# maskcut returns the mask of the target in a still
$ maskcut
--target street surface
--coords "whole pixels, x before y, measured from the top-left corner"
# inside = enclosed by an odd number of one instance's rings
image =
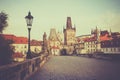
[[[97,59],[91,58],[82,57],[72,56],[52,56],[47,63],[45,63],[44,67],[43,65],[39,72],[32,76],[31,77],[29,80],[120,80],[120,62],[110,61]]]

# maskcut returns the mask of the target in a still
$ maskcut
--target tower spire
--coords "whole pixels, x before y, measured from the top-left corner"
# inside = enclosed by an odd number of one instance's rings
[[[56,29],[55,28],[51,28],[50,31],[49,40],[52,40],[57,41],[58,40],[57,37]]]
[[[67,17],[66,27],[67,29],[71,29],[72,27],[71,17]]]
[[[110,37],[112,32],[111,31],[111,27],[109,33]]]
[[[74,23],[74,28],[76,28],[76,25]]]

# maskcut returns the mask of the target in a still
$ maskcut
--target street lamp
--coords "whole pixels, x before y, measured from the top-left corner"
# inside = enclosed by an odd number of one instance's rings
[[[30,10],[27,16],[25,16],[25,17],[28,29],[28,50],[26,58],[28,59],[32,58],[30,48],[30,33],[32,25],[33,17],[31,14]]]

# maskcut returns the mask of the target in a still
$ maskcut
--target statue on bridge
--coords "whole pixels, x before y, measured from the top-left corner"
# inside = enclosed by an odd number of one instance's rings
[[[43,36],[43,40],[42,49],[42,53],[47,56],[49,55],[48,46],[48,44],[46,32],[44,32]]]

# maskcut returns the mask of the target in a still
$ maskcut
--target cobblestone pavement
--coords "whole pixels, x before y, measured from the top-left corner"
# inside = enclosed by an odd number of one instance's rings
[[[32,76],[31,77],[29,80],[120,80],[120,63],[118,62],[113,61],[109,61],[97,59],[81,57],[71,56],[53,56],[40,70],[39,72]]]

